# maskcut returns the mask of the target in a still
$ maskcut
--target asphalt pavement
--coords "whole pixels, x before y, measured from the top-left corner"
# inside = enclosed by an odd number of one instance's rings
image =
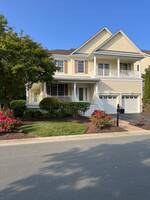
[[[146,135],[144,136],[132,136],[86,140],[51,142],[35,144],[26,144],[0,147],[0,200],[119,200],[150,200],[150,136]]]

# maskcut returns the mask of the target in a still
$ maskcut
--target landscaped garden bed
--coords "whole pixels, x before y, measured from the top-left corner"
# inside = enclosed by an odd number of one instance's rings
[[[79,116],[77,119],[67,118],[66,117],[65,122],[63,119],[58,121],[59,120],[51,121],[25,121],[15,132],[9,133],[11,132],[0,133],[0,140],[11,139],[21,139],[25,138],[42,137],[54,136],[71,135],[91,134],[92,133],[99,133],[101,134],[111,132],[117,132],[124,131],[124,129],[117,127],[114,125],[106,127],[100,129],[94,126],[90,119],[86,117]]]
[[[89,107],[89,103],[85,102],[63,102],[55,98],[46,98],[41,101],[40,105],[40,109],[26,109],[25,102],[20,100],[16,100],[11,103],[11,108],[13,112],[3,113],[1,111],[0,128],[1,128],[0,139],[14,139],[34,137],[62,136],[65,135],[76,135],[94,133],[101,133],[125,131],[121,128],[116,126],[114,120],[111,116],[107,114],[103,111],[97,110],[93,112],[91,118],[83,117],[82,115]],[[22,120],[18,120],[20,117]]]
[[[121,127],[118,127],[114,125],[113,125],[110,127],[105,128],[101,129],[98,129],[94,126],[93,125],[91,122],[88,124],[87,134],[96,133],[100,133],[100,134],[112,132],[121,132],[126,130]]]

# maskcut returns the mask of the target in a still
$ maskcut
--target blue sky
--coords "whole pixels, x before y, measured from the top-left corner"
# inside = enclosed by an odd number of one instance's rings
[[[115,32],[121,29],[135,42],[139,48],[146,49],[150,49],[150,1],[148,0],[78,0],[0,0],[0,14],[3,14],[8,20],[10,25],[15,28],[16,32],[22,30],[26,33],[30,35],[33,39],[41,43],[45,47],[52,49],[66,49],[75,47],[79,47],[80,45],[103,27],[106,26],[113,32]]]

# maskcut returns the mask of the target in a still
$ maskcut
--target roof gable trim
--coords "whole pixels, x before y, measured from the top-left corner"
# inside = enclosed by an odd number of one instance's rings
[[[104,31],[104,30],[112,35],[111,31],[106,27],[103,28],[99,31],[92,37],[81,45],[81,46],[71,53],[71,55],[75,53],[83,47],[89,42],[93,39],[99,34]]]
[[[138,52],[141,54],[143,54],[141,50],[130,40],[132,39],[128,39],[130,38],[121,30],[117,32],[105,41],[104,42],[104,43],[100,45],[99,49],[96,50],[99,51],[100,50],[108,43],[119,34],[123,35],[128,41],[137,51]]]

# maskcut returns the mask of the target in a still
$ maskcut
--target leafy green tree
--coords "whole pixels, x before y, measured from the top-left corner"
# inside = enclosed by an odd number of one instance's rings
[[[147,68],[143,77],[144,79],[144,87],[143,102],[145,107],[147,107],[147,105],[150,109],[150,67],[148,68]]]
[[[49,54],[48,50],[44,48],[38,43],[32,40],[28,35],[20,34],[16,33],[10,26],[9,28],[7,21],[4,16],[0,16],[0,104],[4,104],[7,107],[12,99],[16,99],[24,95],[25,87],[26,84],[29,90],[33,83],[39,82],[51,82],[53,78],[54,72],[56,71],[56,67],[54,63],[53,59]]]

